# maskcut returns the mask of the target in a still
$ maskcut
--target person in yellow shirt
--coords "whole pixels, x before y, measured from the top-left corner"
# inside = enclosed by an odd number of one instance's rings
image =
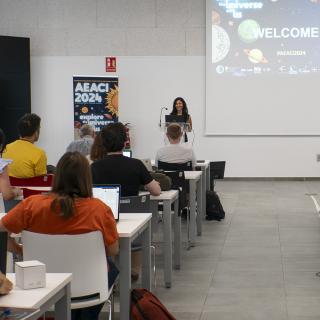
[[[2,157],[6,159],[10,159],[14,161],[9,166],[9,175],[18,178],[29,178],[46,174],[47,172],[47,158],[44,150],[34,145],[35,142],[38,141],[40,132],[40,124],[41,120],[39,116],[35,114],[25,114],[18,122],[18,130],[20,138],[17,140],[7,145],[3,153]]]

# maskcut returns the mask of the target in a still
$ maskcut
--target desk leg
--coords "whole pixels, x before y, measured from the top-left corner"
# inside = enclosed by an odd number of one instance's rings
[[[151,200],[150,203],[150,209],[152,213],[152,234],[155,234],[157,232],[158,228],[159,217],[158,208],[158,201],[155,201]]]
[[[203,208],[202,215],[202,220],[205,220],[206,212],[206,169],[204,166],[202,173],[201,179],[202,183],[202,210]]]
[[[189,180],[190,190],[190,231],[189,229],[190,235],[190,245],[191,247],[195,246],[196,226],[196,181],[192,179]]]
[[[202,235],[202,224],[203,208],[202,203],[203,205],[202,190],[202,176],[197,182],[197,186],[196,190],[197,194],[197,214],[196,218],[197,226],[197,235],[200,236]]]
[[[163,203],[164,209],[163,207],[164,225],[164,277],[166,289],[171,287],[172,277],[172,233],[171,212],[171,205],[170,201],[166,200]]]
[[[142,242],[142,287],[150,291],[151,289],[151,248],[150,250],[151,242],[151,221],[148,222],[148,227],[144,230],[141,236]]]
[[[120,278],[119,276],[120,284],[120,320],[126,320],[130,319],[130,301],[131,279],[131,243],[129,238],[119,238],[120,244],[119,256],[120,266]]]
[[[209,190],[210,190],[210,164],[206,169],[206,191]]]
[[[174,265],[175,269],[180,269],[181,261],[181,216],[179,216],[178,207],[179,209],[179,199],[176,199],[174,203]]]
[[[71,311],[70,307],[71,301],[71,287],[70,283],[64,287],[64,294],[61,299],[58,300],[55,304],[55,319],[64,320],[71,320]]]

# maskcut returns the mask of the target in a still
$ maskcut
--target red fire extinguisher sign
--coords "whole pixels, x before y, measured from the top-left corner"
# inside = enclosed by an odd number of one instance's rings
[[[116,57],[106,57],[106,72],[116,72]]]

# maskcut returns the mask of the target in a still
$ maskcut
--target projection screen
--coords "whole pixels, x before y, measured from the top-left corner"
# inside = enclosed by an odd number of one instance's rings
[[[320,0],[266,0],[262,1],[252,0],[206,0],[206,106],[205,133],[209,135],[320,135],[320,104],[319,100],[320,86]]]

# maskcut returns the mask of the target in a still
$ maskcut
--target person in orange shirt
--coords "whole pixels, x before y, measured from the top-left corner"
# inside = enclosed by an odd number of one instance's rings
[[[98,230],[102,233],[106,249],[107,256],[113,256],[117,254],[119,249],[118,238],[119,238],[113,214],[110,208],[101,201],[92,197],[92,180],[88,162],[86,158],[78,152],[68,152],[62,156],[58,163],[51,193],[45,195],[41,194],[28,197],[24,200],[0,220],[0,229],[9,233],[19,233],[23,230],[40,233],[49,234],[80,234]],[[73,311],[73,319],[79,319],[94,320],[98,319],[102,306],[103,305]],[[112,285],[117,275],[117,270],[109,258],[108,260],[109,266],[109,286]],[[16,244],[10,247],[16,252],[21,254],[23,249]]]

